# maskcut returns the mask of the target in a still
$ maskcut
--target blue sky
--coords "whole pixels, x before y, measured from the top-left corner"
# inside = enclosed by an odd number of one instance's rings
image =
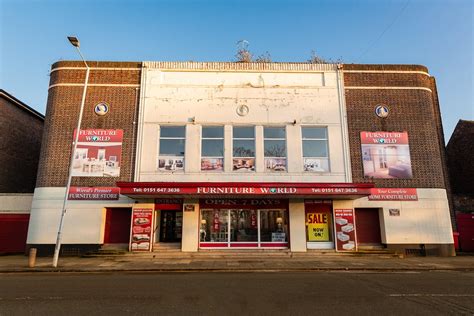
[[[45,113],[50,65],[59,60],[78,60],[77,53],[66,40],[66,36],[73,34],[80,38],[82,51],[88,60],[136,61],[152,60],[179,61],[233,61],[236,50],[236,43],[243,38],[250,43],[249,49],[257,56],[268,51],[274,61],[306,61],[313,50],[325,58],[341,59],[346,63],[372,63],[419,64],[426,65],[437,81],[444,127],[447,141],[459,118],[474,120],[473,85],[473,1],[467,0],[442,1],[438,0],[304,1],[232,1],[184,1],[97,0],[45,1],[0,0],[0,87],[39,111]]]

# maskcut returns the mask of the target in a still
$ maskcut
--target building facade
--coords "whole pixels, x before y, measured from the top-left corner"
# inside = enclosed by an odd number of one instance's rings
[[[63,249],[91,249],[107,246],[126,247],[133,251],[149,251],[167,243],[175,243],[184,251],[191,252],[203,249],[288,249],[294,252],[304,252],[312,249],[343,251],[386,249],[397,251],[427,250],[440,255],[453,255],[453,237],[446,179],[441,123],[434,80],[423,66],[310,64],[304,63],[241,63],[157,62],[127,63],[95,62],[92,66],[83,121],[73,162],[73,186],[70,191],[64,228]],[[58,62],[52,66],[46,121],[46,128],[27,242],[46,251],[53,249],[59,223],[83,84],[85,70],[79,62]]]
[[[474,154],[474,121],[464,120],[459,120],[451,137],[446,147],[450,180],[452,192],[454,210],[456,217],[457,230],[459,234],[459,250],[463,252],[474,252],[474,167],[472,163],[467,163]]]
[[[7,92],[0,89],[0,207],[0,253],[25,252],[26,241],[29,219],[39,159],[44,121],[44,116],[33,109]]]

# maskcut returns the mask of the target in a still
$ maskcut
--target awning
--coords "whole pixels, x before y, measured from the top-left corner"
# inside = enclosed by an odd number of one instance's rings
[[[320,198],[343,199],[356,199],[365,196],[369,196],[374,185],[373,183],[272,183],[242,182],[117,182],[121,194],[134,198],[172,197],[189,198],[199,198],[216,197],[223,198],[227,197],[232,198],[240,197],[245,198],[269,197],[278,198]]]

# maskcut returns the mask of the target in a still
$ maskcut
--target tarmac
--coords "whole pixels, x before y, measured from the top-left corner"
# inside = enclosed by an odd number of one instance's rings
[[[60,257],[57,268],[52,267],[53,257],[38,257],[34,267],[28,267],[28,257],[23,255],[12,255],[0,256],[0,273],[40,273],[48,272],[91,273],[126,272],[251,272],[300,271],[365,271],[369,272],[414,271],[474,271],[474,254],[451,257],[404,257],[389,255],[359,254],[350,255],[311,253],[241,253],[152,253],[140,254],[130,253],[119,255],[111,255],[87,257]]]

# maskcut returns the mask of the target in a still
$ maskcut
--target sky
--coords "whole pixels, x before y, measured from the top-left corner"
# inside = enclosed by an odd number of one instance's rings
[[[79,60],[77,52],[65,38],[70,34],[80,38],[82,52],[87,60],[116,61],[234,61],[238,41],[248,40],[250,51],[255,55],[269,53],[273,61],[286,61],[303,62],[309,59],[312,51],[326,59],[341,60],[345,63],[392,64],[419,64],[427,66],[431,75],[436,77],[446,141],[447,142],[459,119],[474,120],[473,86],[473,27],[474,0],[348,0],[318,1],[248,0],[190,1],[179,0],[167,1],[121,0],[43,0],[0,0],[0,87],[43,114],[45,113],[51,64],[59,60]]]

